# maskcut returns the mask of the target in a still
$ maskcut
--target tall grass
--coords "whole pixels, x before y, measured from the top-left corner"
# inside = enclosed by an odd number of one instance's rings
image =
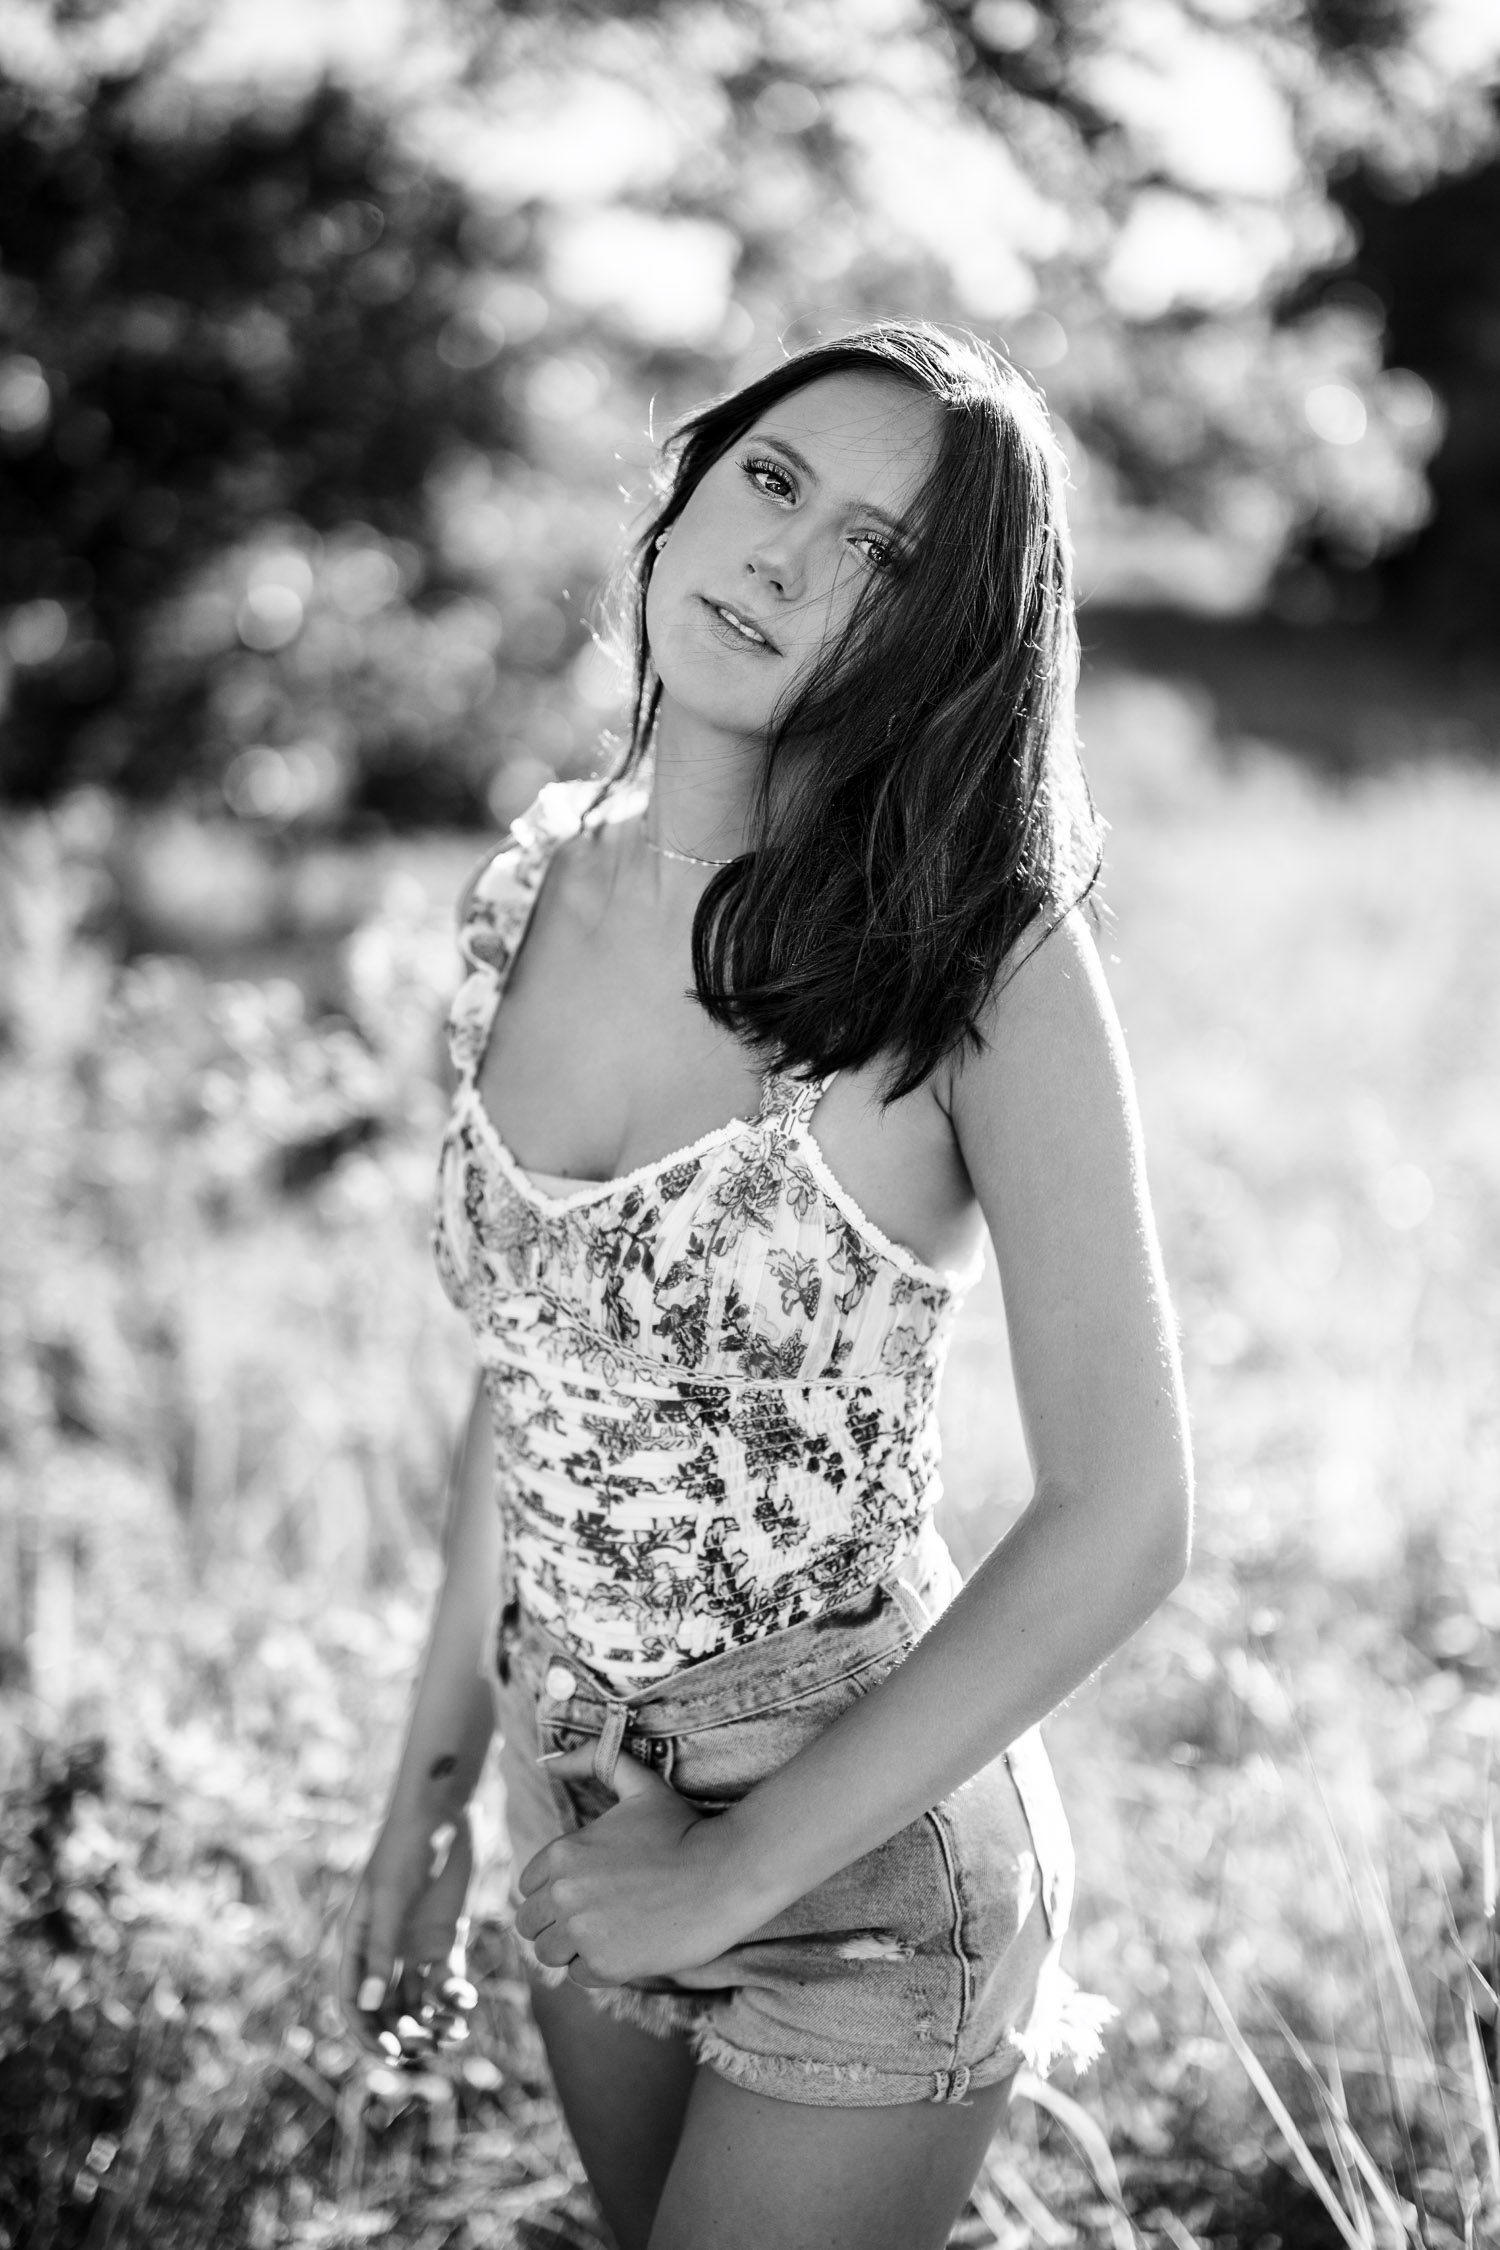
[[[98,877],[90,844],[65,822],[23,824],[5,844],[0,1075],[0,1491],[4,1964],[0,1971],[0,2240],[29,2245],[517,2241],[577,2175],[551,2109],[502,1927],[494,1859],[480,1882],[483,2013],[469,2063],[433,2084],[357,2068],[327,1996],[337,1906],[379,1806],[434,1579],[448,1449],[466,1382],[466,1344],[427,1270],[425,1197],[441,1101],[433,1029],[453,980],[445,910],[469,847],[413,849],[346,957],[336,1015],[312,1016],[291,982],[213,980],[181,959],[116,968],[83,935]],[[1122,2010],[1102,2065],[1075,2089],[1023,2088],[963,2239],[1240,2245],[1479,2244],[1500,2221],[1495,2134],[1495,1658],[1500,1645],[1500,1415],[1493,1344],[1500,1287],[1500,943],[1489,908],[1500,835],[1500,781],[1480,769],[1428,768],[1335,795],[1268,750],[1218,742],[1209,712],[1163,684],[1117,673],[1096,682],[1085,714],[1098,791],[1115,824],[1105,949],[1141,1083],[1157,1200],[1184,1333],[1201,1477],[1197,1562],[1179,1595],[1050,1727],[1081,1854],[1074,1974]],[[1025,1495],[994,1277],[968,1311],[944,1399],[950,1536],[971,1561]]]

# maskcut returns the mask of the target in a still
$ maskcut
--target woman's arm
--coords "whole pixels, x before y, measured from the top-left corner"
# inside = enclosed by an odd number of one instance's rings
[[[1190,1544],[1191,1470],[1179,1363],[1147,1186],[1137,1110],[1122,1038],[1093,943],[1076,915],[1023,964],[993,1002],[986,1049],[954,1075],[951,1118],[996,1250],[1004,1291],[1018,1399],[1036,1486],[1026,1510],[904,1664],[783,1770],[759,1786],[720,1824],[738,1876],[775,1910],[936,1803],[1076,1689],[1153,1611],[1185,1571]]]
[[[803,1751],[722,1816],[698,1823],[676,1816],[651,1776],[628,1775],[617,1812],[535,1861],[522,1886],[562,1892],[557,1949],[573,1940],[587,1970],[612,1978],[680,1972],[715,1955],[938,1802],[1075,1689],[1161,1602],[1187,1565],[1192,1481],[1177,1351],[1147,1191],[1136,1105],[1117,1021],[1089,935],[1076,915],[1017,969],[993,999],[985,1049],[953,1072],[950,1117],[997,1252],[1005,1292],[1012,1358],[1036,1488],[1025,1512],[906,1661]],[[659,1821],[677,1880],[647,1866],[651,1823]],[[607,1895],[589,1875],[590,1846],[609,1859]]]
[[[455,1465],[452,1497],[444,1542],[445,1573],[387,1814],[346,1918],[339,1984],[346,2017],[364,2043],[373,2047],[386,2019],[415,2011],[421,1994],[423,1964],[462,1971],[459,1921],[473,1860],[465,1810],[478,1780],[493,1729],[493,1697],[479,1666],[499,1584],[502,1534],[495,1502],[493,1441],[482,1385],[477,1387]],[[396,1961],[404,1964],[399,1990],[391,1989]]]
[[[493,1695],[488,1681],[480,1672],[484,1634],[492,1619],[499,1593],[502,1533],[494,1493],[494,1441],[483,1383],[478,1381],[456,1460],[449,1516],[444,1536],[444,1579],[430,1632],[420,1681],[392,1791],[390,1816],[416,1807],[436,1809],[438,1817],[466,1807],[478,1780],[493,1729]]]

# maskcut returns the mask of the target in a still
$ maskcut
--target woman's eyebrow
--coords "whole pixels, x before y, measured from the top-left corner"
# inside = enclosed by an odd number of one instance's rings
[[[792,443],[770,431],[763,431],[759,434],[762,442],[772,445],[811,483],[816,486],[822,481],[814,467]],[[910,528],[905,520],[892,514],[876,504],[861,500],[852,504],[851,512],[874,517],[894,532],[904,537],[911,537]]]

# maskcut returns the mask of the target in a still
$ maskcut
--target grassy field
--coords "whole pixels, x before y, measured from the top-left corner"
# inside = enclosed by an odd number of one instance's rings
[[[970,2244],[1190,2244],[1221,2250],[1483,2244],[1500,2220],[1495,2114],[1495,1784],[1500,1638],[1500,940],[1493,913],[1500,775],[1449,761],[1333,789],[1265,745],[1220,740],[1207,699],[1116,667],[1091,680],[1084,713],[1095,789],[1113,826],[1103,947],[1137,1067],[1160,1218],[1182,1326],[1201,1482],[1196,1565],[1168,1606],[1049,1726],[1081,1856],[1072,1971],[1119,2009],[1101,2065],[1058,2097],[1027,2086],[961,2239]],[[393,850],[342,975],[343,1026],[318,1021],[289,981],[211,978],[184,961],[139,961],[122,979],[80,932],[96,904],[97,807],[6,846],[0,1132],[7,1209],[0,1244],[0,1744],[5,1759],[0,1868],[0,2245],[497,2245],[570,2239],[548,2218],[578,2174],[548,2101],[488,1863],[477,1892],[484,1994],[470,2060],[439,2078],[404,2080],[357,2066],[327,1995],[336,1914],[377,1812],[433,1587],[447,1453],[467,1381],[466,1343],[427,1269],[424,1203],[438,1116],[433,1027],[453,972],[444,914],[471,843]],[[994,1275],[967,1308],[944,1402],[949,1535],[971,1562],[1026,1496]]]

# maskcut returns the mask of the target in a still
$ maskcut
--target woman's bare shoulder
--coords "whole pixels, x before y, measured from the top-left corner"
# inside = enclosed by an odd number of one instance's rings
[[[1007,1037],[1024,1036],[1033,1024],[1064,1019],[1097,1020],[1101,1013],[1113,1020],[1115,1014],[1093,929],[1084,910],[1074,907],[1041,930],[1026,932],[1002,964],[987,1001],[982,1029],[988,1041],[1004,1041]]]
[[[1094,935],[1086,915],[1075,907],[1045,929],[1024,934],[1000,968],[975,1027],[979,1037],[953,1059],[948,1093],[956,1115],[1004,1099],[1006,1104],[1070,1087],[1075,1094],[1088,1082],[1119,1091],[1130,1083],[1123,1036]]]

